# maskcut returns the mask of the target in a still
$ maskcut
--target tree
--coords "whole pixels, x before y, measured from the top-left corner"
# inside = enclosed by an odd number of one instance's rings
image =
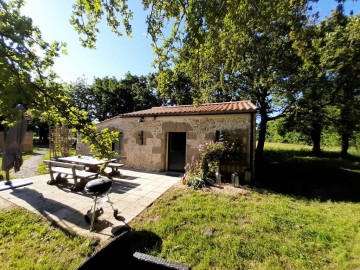
[[[169,54],[180,34],[175,35],[164,42],[168,46],[163,46],[159,59],[160,70],[168,67],[173,61],[175,73],[183,72],[192,79],[195,85],[195,92],[194,99],[199,102],[244,99],[249,99],[255,102],[259,107],[259,133],[256,153],[258,162],[262,160],[267,125],[268,121],[278,118],[290,107],[297,90],[293,84],[300,61],[292,47],[290,33],[302,27],[306,20],[306,5],[301,1],[293,1],[291,5],[283,1],[223,1],[220,5],[219,1],[198,2],[184,6],[181,15],[186,17],[185,26],[182,33],[185,37],[181,42],[181,47],[178,54]],[[169,80],[164,72],[160,77],[166,84]],[[158,10],[153,9],[156,18],[160,18],[162,13]],[[155,37],[159,39],[158,30],[155,30]],[[172,9],[163,12],[171,14]]]
[[[294,130],[299,132],[310,138],[312,142],[312,153],[317,156],[322,155],[321,146],[321,140],[323,129],[330,124],[329,122],[328,109],[334,102],[335,91],[331,77],[326,69],[320,64],[322,55],[319,49],[314,46],[315,40],[319,40],[326,32],[317,25],[310,25],[301,31],[293,33],[293,40],[295,40],[293,45],[296,49],[298,54],[302,57],[303,62],[298,74],[298,82],[299,96],[294,103],[295,105],[291,111],[285,122],[285,128],[289,130]]]
[[[64,44],[56,42],[50,44],[45,42],[41,37],[40,30],[32,25],[32,19],[20,15],[20,9],[24,1],[18,0],[14,1],[0,2],[0,21],[2,22],[0,26],[0,63],[1,67],[0,80],[0,92],[2,99],[0,103],[0,110],[3,116],[10,120],[14,114],[14,108],[18,102],[22,102],[26,107],[42,101],[39,96],[47,97],[52,95],[39,86],[46,84],[46,80],[51,80],[55,76],[50,69],[53,63],[53,59],[58,55]],[[43,56],[39,57],[36,53],[36,48],[40,49]]]
[[[341,153],[343,157],[347,157],[350,139],[354,136],[354,131],[359,130],[360,120],[360,102],[359,104],[360,91],[360,16],[345,16],[342,6],[340,6],[333,13],[331,18],[324,21],[323,24],[328,30],[321,45],[322,57],[322,65],[326,67],[329,73],[333,77],[335,87],[337,91],[337,104],[340,109],[340,114],[336,125],[341,136],[342,142],[342,146]]]
[[[346,157],[349,144],[349,139],[353,136],[354,132],[359,126],[359,106],[357,96],[359,96],[360,80],[360,68],[359,64],[360,56],[360,41],[358,31],[360,28],[360,22],[359,17],[353,16],[346,16],[344,13],[343,5],[339,5],[333,12],[331,17],[326,19],[320,23],[309,26],[299,33],[294,39],[297,50],[304,62],[302,69],[302,75],[307,77],[306,84],[302,86],[302,95],[298,104],[299,111],[304,112],[297,115],[299,119],[303,119],[305,124],[302,128],[298,120],[298,126],[303,132],[310,131],[313,139],[313,152],[320,155],[320,141],[322,128],[331,120],[338,130],[342,138],[342,155]]]
[[[86,84],[83,79],[79,79],[74,83],[69,86],[69,94],[74,106],[87,112],[90,118],[94,121],[101,121],[118,115],[137,110],[142,110],[161,105],[161,100],[156,93],[155,88],[156,84],[154,75],[150,74],[147,76],[139,76],[126,73],[124,78],[119,80],[114,77],[94,78],[94,82],[90,85]]]
[[[268,121],[282,116],[290,108],[297,97],[296,80],[298,68],[301,64],[301,60],[295,53],[291,33],[297,32],[308,26],[307,10],[315,0],[271,1],[214,0],[204,1],[166,1],[144,0],[142,5],[150,12],[147,18],[148,32],[152,38],[154,51],[157,56],[155,64],[159,69],[158,82],[159,89],[161,93],[171,81],[169,69],[173,71],[175,76],[181,72],[190,78],[194,85],[193,98],[195,104],[210,100],[247,98],[256,102],[259,107],[260,122],[259,127],[259,139],[257,149],[257,159],[262,160],[267,125]],[[122,24],[129,35],[130,29],[129,19],[132,15],[126,4],[127,0],[119,0],[111,2],[104,0],[84,0],[75,5],[72,21],[78,31],[88,36],[83,45],[94,47],[97,29],[96,25],[105,13],[108,24],[115,30],[121,25],[114,15],[114,11],[123,18]],[[337,0],[338,3],[343,3],[347,0]],[[170,29],[170,34],[166,34]]]
[[[150,73],[146,76],[142,75],[143,76],[134,77],[135,81],[131,84],[131,88],[135,96],[134,98],[135,106],[133,111],[143,110],[148,109],[159,106],[163,103],[156,91],[156,87],[155,74]],[[128,74],[125,74],[125,79],[120,82],[123,84],[127,81]]]
[[[73,102],[73,106],[81,110],[88,112],[90,119],[94,120],[95,108],[93,104],[94,104],[94,97],[92,91],[91,85],[88,84],[86,78],[82,77],[75,79],[75,82],[70,83],[67,87],[69,96],[71,101]]]
[[[291,103],[293,93],[296,89],[292,84],[292,78],[296,73],[298,59],[292,48],[292,41],[289,36],[290,32],[302,27],[306,19],[307,1],[303,0],[292,1],[290,5],[287,1],[226,1],[213,0],[209,1],[174,1],[170,3],[161,1],[143,1],[144,8],[150,10],[147,20],[149,33],[152,37],[154,51],[157,56],[155,63],[159,69],[158,82],[158,90],[165,95],[167,85],[172,84],[172,69],[175,79],[179,74],[183,74],[190,79],[193,85],[192,97],[195,104],[212,101],[233,100],[244,98],[253,100],[259,105],[261,118],[257,154],[261,159],[265,140],[266,126],[268,121],[281,115]],[[93,13],[89,5],[92,1],[81,1],[88,3],[87,7],[83,3],[76,6],[72,22],[82,29],[90,29],[102,13],[107,13],[105,1],[100,1],[103,6],[102,11]],[[116,8],[125,7],[126,1],[118,1],[112,6]],[[79,14],[88,18],[88,24],[80,20]],[[170,34],[166,35],[169,22],[172,26]],[[94,41],[91,34],[87,42]],[[92,33],[96,33],[96,29],[92,28]],[[124,23],[125,29],[128,24]],[[95,20],[92,16],[97,16]],[[124,14],[123,10],[119,13]]]
[[[168,76],[172,78],[164,87],[162,90],[162,95],[161,95],[164,99],[163,103],[167,105],[186,105],[193,104],[193,94],[194,88],[190,78],[189,78],[183,74],[177,74],[176,77],[171,70],[168,70],[169,75]]]
[[[110,143],[117,139],[117,134],[106,131],[96,132],[96,127],[87,116],[86,112],[79,110],[71,104],[66,88],[56,81],[57,75],[51,69],[55,57],[57,57],[63,48],[64,44],[57,42],[50,44],[46,42],[42,39],[40,30],[32,24],[32,20],[28,17],[21,15],[20,10],[23,5],[24,1],[20,0],[14,0],[12,1],[0,1],[0,64],[1,68],[0,79],[0,116],[8,123],[14,122],[16,118],[15,104],[21,103],[32,110],[34,114],[38,113],[45,117],[45,116],[54,123],[63,124],[76,129],[84,135],[85,140],[91,143],[91,148],[97,151],[101,157],[110,157],[114,154],[109,147]]]

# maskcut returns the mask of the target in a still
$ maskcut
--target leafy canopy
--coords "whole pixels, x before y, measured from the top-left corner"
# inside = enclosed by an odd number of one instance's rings
[[[15,121],[18,115],[15,109],[16,104],[21,103],[25,105],[33,115],[40,115],[48,121],[58,125],[64,125],[75,129],[83,134],[83,138],[92,143],[91,147],[103,157],[111,157],[115,154],[110,149],[110,142],[116,140],[118,134],[109,132],[105,130],[97,132],[96,127],[91,121],[85,111],[82,111],[72,105],[67,90],[59,81],[57,76],[51,69],[55,59],[61,52],[66,53],[65,44],[57,42],[49,43],[45,42],[42,38],[40,30],[32,24],[31,18],[21,15],[20,9],[24,4],[24,0],[15,0],[11,1],[0,1],[0,115],[4,120],[5,123],[11,123]]]

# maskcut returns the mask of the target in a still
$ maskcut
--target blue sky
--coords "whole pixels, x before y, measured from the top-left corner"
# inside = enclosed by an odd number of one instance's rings
[[[146,34],[146,24],[145,26],[146,13],[143,8],[140,0],[129,0],[129,6],[134,12],[134,17],[132,23],[133,34],[131,39],[125,36],[119,37],[112,33],[105,23],[101,24],[99,27],[100,32],[97,39],[96,50],[84,48],[80,45],[79,37],[69,22],[73,4],[76,0],[27,0],[22,13],[32,18],[35,25],[39,27],[42,33],[44,39],[48,42],[59,41],[67,43],[68,55],[63,55],[55,61],[54,69],[63,80],[67,82],[75,81],[78,77],[83,77],[87,79],[88,83],[92,83],[95,77],[113,76],[119,79],[123,78],[125,73],[129,72],[136,75],[146,75],[154,71],[151,65],[154,58],[150,38]],[[325,16],[329,15],[331,10],[336,6],[336,2],[332,0],[320,0],[313,11],[320,11],[320,16]],[[355,15],[360,13],[360,2],[357,3],[348,1],[346,11],[354,10]]]

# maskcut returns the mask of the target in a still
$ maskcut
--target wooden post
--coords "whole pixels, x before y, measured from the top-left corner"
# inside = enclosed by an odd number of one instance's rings
[[[10,179],[9,174],[9,170],[6,170],[6,181],[9,181]]]

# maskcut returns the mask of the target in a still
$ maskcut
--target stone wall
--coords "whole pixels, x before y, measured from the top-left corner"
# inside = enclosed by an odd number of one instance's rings
[[[24,152],[32,152],[33,150],[33,132],[27,132],[26,131],[24,140],[21,145],[21,151]],[[4,133],[2,130],[0,133],[0,151],[2,152],[4,148]]]
[[[241,114],[213,115],[168,116],[145,117],[143,122],[139,122],[139,117],[119,118],[115,118],[99,123],[97,128],[101,129],[105,127],[122,132],[121,151],[119,155],[127,157],[123,161],[128,167],[153,171],[167,171],[167,154],[168,132],[186,132],[186,163],[191,162],[192,156],[197,154],[199,145],[207,142],[214,141],[216,137],[216,131],[232,131],[239,135],[243,145],[244,157],[241,170],[243,171],[251,167],[251,160],[254,156],[250,154],[250,143],[255,141],[255,137],[251,141],[251,122],[252,118],[250,113],[245,113]],[[77,151],[83,154],[89,151],[86,144],[79,143],[77,147]],[[255,131],[252,135],[255,136]],[[141,133],[143,137],[141,140]]]

